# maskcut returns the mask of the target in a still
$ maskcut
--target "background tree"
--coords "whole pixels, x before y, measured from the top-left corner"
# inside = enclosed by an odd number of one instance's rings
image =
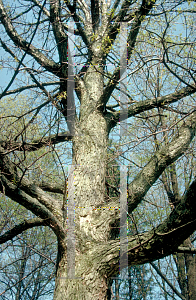
[[[167,167],[179,159],[188,149],[195,135],[196,123],[195,103],[193,96],[196,90],[195,79],[195,62],[194,49],[195,41],[193,16],[195,3],[191,1],[87,1],[80,0],[71,2],[54,0],[40,2],[36,0],[9,2],[0,0],[0,17],[2,29],[1,44],[5,56],[2,60],[2,67],[10,70],[10,79],[8,85],[2,89],[1,98],[24,92],[28,94],[29,103],[26,111],[19,116],[14,114],[18,99],[9,101],[8,106],[15,104],[11,114],[2,113],[3,122],[11,117],[15,119],[7,133],[3,132],[0,143],[1,192],[33,213],[38,218],[28,219],[1,236],[2,243],[33,226],[49,226],[56,236],[58,247],[54,299],[109,299],[111,280],[119,272],[119,236],[113,234],[113,229],[119,222],[119,199],[117,195],[110,199],[106,197],[108,185],[106,181],[109,144],[108,137],[114,140],[115,154],[121,164],[126,165],[129,160],[131,171],[128,183],[128,209],[131,220],[130,228],[134,228],[128,239],[128,260],[130,266],[150,262],[176,252],[178,248],[196,229],[195,178],[190,181],[185,192],[180,198],[171,212],[169,205],[162,209],[160,216],[146,224],[144,207],[145,198],[155,193],[151,203],[156,202],[156,183]],[[123,76],[126,69],[128,73],[128,89],[123,88],[128,100],[128,112],[120,111],[119,88],[122,94]],[[119,40],[123,22],[127,24],[127,47],[119,53]],[[53,175],[49,176],[39,165],[43,157],[48,157],[47,162],[59,167],[54,168]],[[73,34],[69,20],[75,23],[75,76],[71,67],[73,62],[71,57]],[[168,140],[164,139],[156,150],[151,146],[155,136],[167,131]],[[118,129],[119,119],[123,121],[130,120],[119,138],[113,136]],[[66,210],[67,186],[68,175],[68,210]],[[69,173],[64,166],[68,164],[72,165]],[[149,122],[153,123],[155,131],[151,132]],[[140,214],[141,222],[134,223]],[[16,125],[23,120],[22,128]],[[38,180],[35,173],[39,168]],[[53,196],[52,192],[62,196]],[[162,117],[166,120],[163,126]],[[75,87],[74,94],[71,87]],[[64,142],[65,146],[58,145]],[[56,172],[58,177],[54,180]]]
[[[23,299],[52,299],[54,288],[55,262],[55,252],[50,251],[54,248],[51,245],[51,232],[48,233],[38,228],[35,230],[29,230],[26,235],[22,234],[17,238],[5,244],[5,245],[1,250],[1,256],[2,260],[0,274],[0,280],[1,284],[0,297],[2,299],[12,299],[16,300]],[[54,236],[52,241],[54,242]]]

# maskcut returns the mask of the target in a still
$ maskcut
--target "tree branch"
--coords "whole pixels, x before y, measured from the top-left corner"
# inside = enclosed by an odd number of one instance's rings
[[[132,20],[133,20],[130,31],[128,36],[127,45],[128,45],[124,52],[123,56],[128,60],[130,59],[132,52],[134,48],[139,31],[142,22],[148,14],[154,5],[156,1],[150,0],[152,1],[146,1],[144,0],[139,10],[134,13],[133,16]],[[115,40],[118,33],[118,29],[120,28],[120,24],[117,23],[124,21],[124,18],[127,12],[127,6],[131,5],[130,4],[129,1],[125,0],[122,5],[121,9],[116,20],[117,24],[111,25],[108,34],[108,38],[109,36],[108,42],[109,44],[104,46],[107,48],[112,45],[113,41]],[[123,71],[119,65],[114,71],[112,76],[106,87],[105,86],[104,92],[101,98],[102,104],[103,102],[105,106],[106,105],[111,95],[114,90],[120,79],[120,73],[124,74],[123,73]],[[104,60],[108,56],[106,52]],[[123,66],[124,68],[127,66]]]
[[[25,90],[33,88],[38,88],[38,85],[36,84],[32,84],[30,85],[24,86],[17,88],[13,90],[8,91],[5,93],[5,97],[6,96],[13,94],[20,93]],[[55,81],[51,82],[46,82],[40,84],[43,86],[47,86],[56,85],[60,84],[60,81]],[[0,93],[0,97],[1,99],[1,95]]]
[[[45,90],[44,84],[40,83],[36,78],[31,70],[25,67],[24,63],[20,63],[26,68],[26,70],[29,74],[32,79],[32,80],[36,85],[39,88],[43,91],[47,98],[48,97],[52,103],[58,110],[62,112],[60,105],[58,104],[46,89]],[[0,39],[2,46],[6,52],[8,52],[14,58],[16,58],[15,54],[12,52],[10,48],[8,48],[6,44]],[[5,89],[1,95],[0,93],[0,98],[4,97],[6,95],[10,93],[7,91],[9,87],[7,87],[6,90]],[[27,88],[23,88],[24,91]],[[29,121],[29,125],[31,122],[32,121]],[[43,107],[43,105],[39,106],[42,107]],[[61,83],[60,81],[59,83]]]
[[[31,210],[29,207],[31,207],[30,203],[32,197],[32,203],[34,203],[34,198],[39,200],[35,200],[38,204],[44,207],[50,214],[54,213],[59,220],[62,221],[62,212],[61,207],[58,201],[47,194],[41,189],[33,183],[23,176],[22,178],[18,175],[16,167],[11,161],[0,146],[0,169],[2,178],[2,182],[0,182],[1,186],[1,191],[6,195],[15,201],[22,205]],[[22,194],[25,191],[24,197],[23,195],[24,200],[17,199],[17,194],[20,195],[20,190]],[[4,186],[3,182],[5,182],[5,186]],[[7,191],[5,187],[7,185]],[[15,194],[13,193],[16,189]],[[36,214],[33,210],[32,212]],[[41,217],[44,219],[44,217],[40,216]],[[19,201],[23,201],[22,203]]]
[[[0,0],[0,19],[8,35],[15,45],[20,48],[27,52],[27,54],[31,55],[36,61],[48,71],[53,73],[55,75],[59,73],[59,65],[57,64],[53,61],[49,59],[41,52],[35,47],[31,45],[19,35],[13,26],[11,21],[7,14],[3,4],[2,0]]]
[[[196,254],[196,248],[187,247],[179,246],[176,252],[179,253],[183,253]]]
[[[19,224],[15,226],[11,229],[0,236],[0,244],[2,244],[14,238],[15,237],[28,229],[38,226],[44,226],[48,225],[46,223],[43,219],[37,218],[32,218],[34,219],[26,220],[25,220]]]
[[[175,293],[175,294],[183,300],[186,300],[186,298],[175,288],[167,278],[160,270],[152,261],[151,263],[150,263],[153,268],[154,268],[157,273],[170,287]]]
[[[38,139],[35,140],[29,143],[27,142],[21,141],[23,142],[7,141],[0,140],[0,146],[1,146],[6,150],[10,152],[11,151],[36,151],[43,147],[54,145],[67,141],[71,141],[72,139],[72,137],[69,132],[65,133],[62,133],[56,134],[46,137]]]
[[[36,0],[31,0],[31,2],[32,2],[37,6],[40,8],[42,8],[42,6],[40,2]],[[50,14],[48,10],[44,7],[43,10],[44,14],[48,17],[50,17]]]
[[[95,33],[96,31],[99,26],[99,0],[91,0],[91,12],[92,22],[92,26]]]
[[[24,207],[28,210],[29,210],[40,218],[42,218],[52,229],[56,235],[62,239],[66,238],[65,237],[65,233],[64,229],[57,218],[59,214],[59,212],[54,214],[43,204],[35,198],[32,197],[12,183],[4,176],[2,172],[1,171],[0,178],[0,191],[14,201],[18,203]],[[53,216],[56,215],[57,217]]]
[[[43,181],[42,182],[38,183],[40,182],[36,182],[34,183],[44,191],[55,193],[62,194],[64,195],[65,191],[65,185],[60,183],[51,183]]]
[[[155,153],[155,154],[146,165],[139,173],[129,186],[128,191],[129,194],[128,199],[128,208],[130,213],[136,208],[151,187],[159,177],[168,165],[169,165],[178,159],[187,149],[190,143],[194,137],[196,132],[196,112],[193,112],[187,119],[184,125],[182,125],[178,133],[169,144],[163,147]]]
[[[142,112],[158,107],[164,107],[165,105],[173,103],[179,100],[196,92],[196,84],[192,87],[188,87],[190,86],[180,89],[180,90],[165,96],[161,96],[156,98],[154,98],[147,100],[141,101],[135,104],[132,104],[128,109],[128,114],[127,116],[128,118],[136,115]],[[110,113],[110,127],[113,128],[118,122],[121,117],[121,121],[125,120],[126,116],[120,116],[120,112],[113,112],[115,113]]]
[[[59,57],[62,70],[61,71],[64,77],[67,77],[67,70],[68,66],[67,57],[67,51],[68,39],[67,35],[64,30],[64,27],[61,20],[60,15],[60,5],[59,0],[50,0],[50,20],[52,24],[53,31],[57,46],[58,50]]]
[[[194,180],[176,208],[171,213],[162,224],[159,225],[155,228],[147,232],[130,236],[128,236],[128,260],[129,266],[147,263],[163,258],[178,251],[179,245],[195,231],[196,227],[196,180]],[[107,276],[114,276],[119,270],[119,238],[109,241],[102,245],[97,245],[92,253],[91,259],[98,263],[100,267],[98,268],[103,268],[104,272],[107,270]],[[122,265],[122,267],[126,267],[126,265]]]
[[[90,42],[86,33],[89,30],[90,27],[91,29],[90,21],[88,18],[86,21],[86,26],[87,24],[86,32],[85,31],[81,25],[81,21],[79,17],[76,13],[76,7],[71,5],[69,0],[64,0],[65,4],[66,3],[68,10],[69,8],[70,13],[72,16],[76,25],[78,32],[86,46],[90,49]],[[86,17],[87,17],[88,12],[88,7],[86,3],[82,1],[81,6],[82,7],[85,13]],[[86,11],[87,9],[87,12],[85,12]]]

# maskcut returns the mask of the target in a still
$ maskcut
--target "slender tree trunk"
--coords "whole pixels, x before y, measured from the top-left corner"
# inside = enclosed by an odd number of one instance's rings
[[[178,274],[178,282],[180,287],[181,293],[187,300],[189,299],[188,296],[188,291],[187,282],[185,266],[184,254],[182,253],[177,253],[176,256],[176,263]]]
[[[196,300],[196,266],[195,255],[186,253],[185,256],[185,260],[188,283],[188,291],[189,299],[192,300]],[[184,241],[183,245],[189,247],[191,246],[191,243],[190,238],[189,238]]]
[[[22,278],[24,277],[25,269],[27,263],[28,249],[26,248],[22,248],[22,259],[20,264],[19,273],[18,281],[17,290],[15,297],[15,300],[20,300],[21,296],[20,297],[21,293],[22,284]]]
[[[115,279],[115,300],[119,300],[120,298],[119,294],[119,290],[120,286],[119,281],[118,279]]]
[[[133,294],[133,290],[131,278],[131,268],[128,268],[128,277],[129,291],[129,300],[132,300]]]

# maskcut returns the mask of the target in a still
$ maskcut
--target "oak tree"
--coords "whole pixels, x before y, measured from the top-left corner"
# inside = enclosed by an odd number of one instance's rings
[[[54,299],[110,299],[110,287],[112,280],[119,271],[119,262],[121,268],[126,267],[126,260],[121,260],[123,252],[119,256],[119,248],[122,244],[119,228],[122,224],[120,217],[126,217],[126,210],[119,201],[119,197],[127,195],[129,217],[139,210],[146,197],[166,169],[188,151],[196,132],[196,117],[194,95],[196,91],[195,74],[195,34],[194,21],[195,5],[194,1],[130,0],[101,1],[67,0],[18,0],[9,2],[0,0],[1,40],[3,55],[1,65],[4,71],[8,68],[9,83],[1,89],[1,100],[12,106],[12,111],[8,114],[2,111],[0,150],[0,188],[2,193],[31,212],[36,218],[26,219],[1,235],[0,242],[4,243],[27,229],[38,226],[48,226],[56,235],[58,246]],[[137,265],[156,260],[177,252],[179,247],[196,229],[196,205],[195,201],[196,183],[193,179],[169,214],[164,214],[161,220],[157,218],[150,229],[137,227],[128,233],[128,265]],[[113,151],[113,159],[119,158],[122,167],[128,162],[134,167],[126,188],[116,180],[108,180],[108,167],[112,161],[109,149]],[[58,161],[59,167],[54,168],[54,176],[44,175],[47,165],[41,167],[39,163],[45,155],[49,155],[50,163]],[[154,150],[150,139],[161,132],[167,133],[167,139]],[[15,114],[15,105],[23,106],[21,114]],[[155,126],[155,132],[150,132],[149,121]],[[23,92],[29,98],[21,105]],[[71,166],[67,177],[65,163]],[[117,135],[120,122],[120,137]],[[9,118],[14,118],[13,122],[9,123]],[[40,169],[38,179],[36,175]]]

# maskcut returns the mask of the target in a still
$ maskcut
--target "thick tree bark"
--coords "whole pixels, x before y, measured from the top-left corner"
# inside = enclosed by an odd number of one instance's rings
[[[91,252],[100,242],[106,242],[109,238],[110,233],[111,215],[110,211],[102,212],[97,208],[105,205],[105,186],[108,131],[107,123],[102,112],[100,111],[99,100],[101,94],[103,90],[103,85],[102,76],[96,71],[98,67],[97,64],[89,69],[84,80],[86,88],[83,92],[81,99],[81,106],[80,121],[76,124],[75,135],[73,138],[73,162],[74,172],[69,175],[74,177],[74,181],[70,180],[71,184],[68,188],[68,202],[72,201],[69,197],[74,191],[75,213],[75,250],[72,243],[70,246],[71,251],[76,251],[75,264],[75,278],[68,278],[67,261],[67,257],[68,253],[66,247],[59,246],[56,286],[54,296],[54,300],[66,299],[81,300],[83,299],[88,300],[107,299],[108,284],[108,280],[103,271],[100,273],[98,261],[94,262]],[[68,210],[68,221],[69,219],[69,208]]]
[[[57,272],[56,284],[55,289],[54,296],[54,300],[95,300],[99,299],[102,300],[107,299],[107,295],[108,283],[107,277],[103,274],[101,275],[99,271],[99,264],[93,264],[91,260],[91,256],[87,254],[89,253],[80,254],[77,259],[76,266],[76,278],[67,278],[67,259],[66,252],[62,251]]]

